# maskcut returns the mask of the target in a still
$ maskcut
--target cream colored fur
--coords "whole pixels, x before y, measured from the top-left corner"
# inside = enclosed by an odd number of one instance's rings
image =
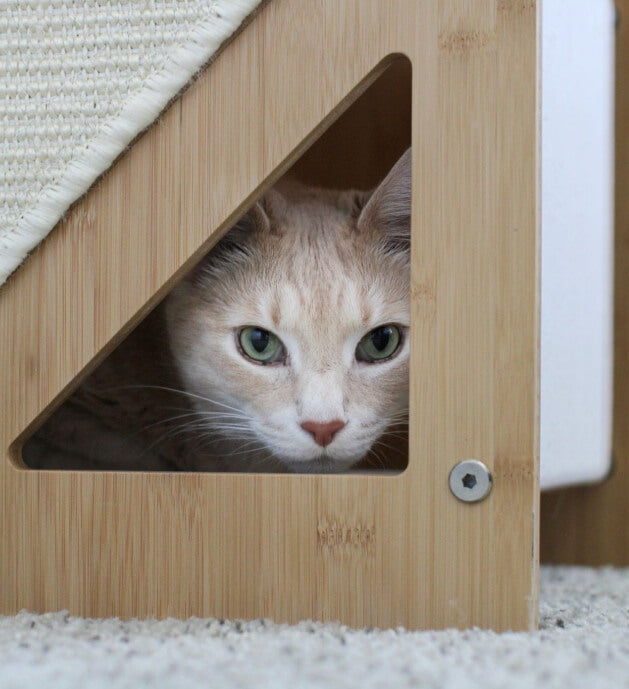
[[[283,182],[265,196],[171,294],[147,322],[73,396],[38,434],[28,460],[32,466],[50,465],[43,455],[54,445],[61,454],[72,449],[76,467],[164,469],[342,471],[364,458],[387,428],[403,423],[408,409],[410,161],[409,150],[374,193],[326,191]],[[264,366],[245,358],[238,345],[238,331],[245,325],[261,327],[280,337],[288,355],[285,363]],[[374,363],[359,362],[354,355],[359,341],[375,327],[394,323],[402,330],[402,347],[390,360]],[[303,421],[324,422],[340,418],[346,425],[324,449],[300,426]],[[80,422],[89,426],[87,433],[76,428]]]

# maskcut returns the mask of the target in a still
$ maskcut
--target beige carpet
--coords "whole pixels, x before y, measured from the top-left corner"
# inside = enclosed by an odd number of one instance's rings
[[[340,625],[305,622],[295,626],[276,625],[269,621],[242,622],[198,619],[151,622],[80,619],[61,613],[36,615],[24,612],[15,617],[0,617],[0,688],[9,689],[161,688],[194,689],[198,687],[280,689],[332,687],[388,688],[417,687],[469,689],[559,687],[563,689],[613,689],[629,686],[629,570],[562,568],[542,568],[540,632],[498,634],[478,630],[409,633],[403,630],[351,630]]]

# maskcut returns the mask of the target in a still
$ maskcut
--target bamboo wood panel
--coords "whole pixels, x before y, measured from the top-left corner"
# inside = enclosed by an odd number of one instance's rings
[[[534,2],[518,0],[445,0],[417,3],[410,0],[272,0],[226,48],[201,77],[106,175],[0,290],[0,386],[4,399],[0,443],[7,457],[0,465],[0,612],[65,609],[80,615],[266,617],[292,622],[309,617],[361,626],[532,628],[537,620],[538,418],[537,10]],[[402,53],[411,60],[413,153],[411,434],[409,468],[397,477],[27,471],[11,463],[32,426],[76,384],[78,374],[92,369],[220,235],[383,70],[391,56]],[[478,505],[459,504],[448,490],[447,476],[454,462],[470,456],[485,461],[494,473],[492,496]]]
[[[553,491],[542,495],[542,558],[547,562],[593,565],[611,564],[629,566],[629,560],[629,3],[625,0],[616,0],[620,16],[616,36],[615,170],[614,327],[613,471],[609,478],[601,484]]]

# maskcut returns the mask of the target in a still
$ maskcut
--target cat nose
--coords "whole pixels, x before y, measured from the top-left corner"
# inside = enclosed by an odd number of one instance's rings
[[[322,423],[313,421],[306,421],[301,424],[301,428],[311,434],[318,445],[325,447],[331,443],[335,434],[343,428],[345,427],[346,423],[338,419]]]

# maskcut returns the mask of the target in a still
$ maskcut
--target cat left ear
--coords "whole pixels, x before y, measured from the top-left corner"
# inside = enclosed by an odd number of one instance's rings
[[[410,247],[411,189],[411,147],[399,159],[379,186],[374,190],[359,216],[357,226],[360,231],[370,230],[383,234],[387,251],[408,251]]]

